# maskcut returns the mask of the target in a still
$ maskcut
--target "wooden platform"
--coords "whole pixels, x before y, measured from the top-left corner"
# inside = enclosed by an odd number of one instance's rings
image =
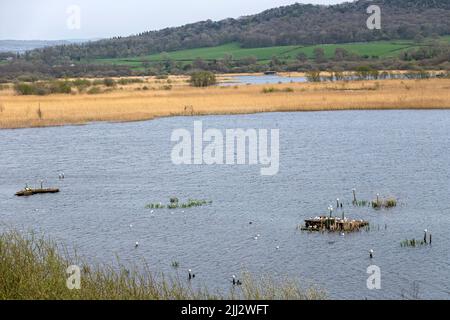
[[[56,193],[60,192],[60,190],[56,188],[40,189],[33,189],[29,188],[31,189],[27,189],[17,192],[15,195],[20,197],[25,196],[30,196],[38,194]]]
[[[305,225],[300,229],[307,231],[348,231],[346,232],[358,231],[362,228],[369,226],[369,222],[362,220],[352,220],[345,218],[343,219],[335,217],[328,217],[322,216],[314,218],[305,220]]]

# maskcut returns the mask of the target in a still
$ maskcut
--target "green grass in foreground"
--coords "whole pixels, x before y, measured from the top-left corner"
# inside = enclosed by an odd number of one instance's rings
[[[247,299],[251,300],[284,299],[298,300],[313,299],[325,299],[325,293],[312,287],[305,290],[301,289],[295,282],[289,281],[278,283],[268,278],[254,279],[249,275],[243,275],[243,285],[235,288],[230,288],[228,295],[212,294],[205,289],[195,290],[190,287],[187,282],[178,278],[170,279],[163,276],[154,276],[146,267],[144,272],[129,271],[123,267],[116,269],[106,266],[83,264],[79,258],[70,258],[67,252],[51,241],[37,237],[33,234],[22,235],[16,232],[7,232],[0,235],[0,300],[44,300],[81,300],[85,299],[98,300],[115,300],[130,299],[134,300],[149,299],[153,300],[230,299]],[[67,277],[66,270],[69,265],[78,265],[81,269],[81,290],[69,290],[66,285]]]
[[[394,41],[378,41],[363,43],[330,44],[307,46],[280,46],[260,48],[241,48],[238,43],[232,43],[214,47],[183,50],[160,54],[128,58],[106,59],[98,59],[90,62],[105,64],[125,65],[134,68],[139,68],[143,66],[143,62],[158,62],[168,58],[174,61],[190,63],[197,58],[205,60],[223,59],[226,55],[231,55],[234,60],[238,60],[243,58],[252,56],[256,58],[261,62],[266,62],[275,57],[281,59],[290,61],[295,60],[299,53],[304,53],[309,59],[313,59],[314,55],[314,49],[319,48],[323,48],[327,58],[333,58],[336,48],[342,48],[361,56],[374,56],[382,58],[396,56],[402,51],[419,47],[428,43],[417,44],[412,41],[406,40],[398,40]],[[444,42],[450,42],[450,37],[441,37],[440,40]]]

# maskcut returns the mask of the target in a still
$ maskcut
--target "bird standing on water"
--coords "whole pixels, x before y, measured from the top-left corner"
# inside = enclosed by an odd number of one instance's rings
[[[233,286],[241,286],[242,284],[243,283],[239,280],[237,280],[235,275],[233,275],[232,278],[232,282]]]

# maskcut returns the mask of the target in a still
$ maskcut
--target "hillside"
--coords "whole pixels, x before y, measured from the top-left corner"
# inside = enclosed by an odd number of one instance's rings
[[[236,19],[227,19],[215,22],[210,20],[157,31],[150,31],[127,37],[120,37],[79,45],[67,45],[37,50],[27,55],[28,59],[40,59],[48,63],[55,63],[55,61],[79,61],[83,59],[104,58],[120,58],[149,55],[164,52],[216,46],[237,42],[242,48],[253,48],[279,46],[327,44],[408,39],[450,34],[450,0],[380,0],[376,1],[360,0],[355,2],[329,6],[305,4],[297,4],[271,9],[261,13]],[[369,30],[366,26],[367,15],[366,10],[370,4],[377,4],[381,6],[383,14],[382,30]]]
[[[450,0],[361,0],[332,6],[296,4],[268,10],[255,15],[219,21],[205,21],[182,26],[147,32],[127,37],[121,37],[78,44],[61,45],[32,50],[16,57],[0,52],[0,82],[19,79],[29,79],[76,77],[108,77],[142,75],[188,74],[196,70],[206,70],[218,73],[262,72],[271,70],[283,72],[321,70],[354,70],[360,68],[384,70],[410,70],[433,69],[450,70]],[[370,4],[379,4],[382,10],[382,30],[369,30],[365,24],[369,15],[365,12]]]
[[[395,41],[377,41],[361,43],[327,44],[321,45],[299,46],[280,46],[256,48],[242,48],[238,43],[234,43],[211,47],[182,50],[136,57],[122,58],[104,58],[92,60],[87,62],[94,63],[128,66],[135,68],[143,68],[145,64],[150,63],[163,62],[168,59],[175,62],[192,63],[197,59],[201,59],[205,61],[212,61],[229,58],[235,61],[244,60],[253,58],[255,62],[264,63],[270,62],[274,58],[287,61],[295,61],[300,54],[304,54],[306,59],[314,59],[314,51],[318,48],[323,48],[326,59],[332,59],[337,49],[342,49],[359,56],[386,58],[397,56],[401,52],[414,49],[423,48],[429,45],[425,42],[418,44],[413,41],[405,40],[399,40]],[[450,44],[450,37],[444,37],[439,41]]]

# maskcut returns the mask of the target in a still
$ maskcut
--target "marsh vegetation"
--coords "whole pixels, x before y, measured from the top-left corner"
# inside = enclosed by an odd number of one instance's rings
[[[231,288],[228,293],[211,293],[205,288],[193,289],[189,282],[182,276],[168,277],[162,274],[158,275],[149,271],[149,265],[139,271],[135,268],[129,269],[123,265],[116,267],[102,265],[88,264],[79,257],[70,255],[67,249],[44,237],[40,237],[32,233],[24,234],[13,231],[0,234],[0,300],[55,300],[116,300],[120,299],[145,300],[240,299],[291,299],[295,300],[310,299],[323,299],[327,296],[323,291],[312,287],[303,289],[295,282],[288,280],[278,281],[265,277],[256,279],[247,274],[243,275],[243,285],[239,289]],[[67,280],[70,275],[66,273],[68,266],[79,265],[81,273],[80,289],[69,290],[67,286]],[[174,261],[173,266],[178,268],[179,264]]]
[[[243,114],[263,112],[346,110],[425,109],[450,109],[450,79],[341,81],[337,82],[276,84],[264,94],[265,85],[253,85],[233,87],[220,87],[196,88],[188,85],[189,78],[170,76],[171,84],[167,84],[167,80],[148,78],[145,84],[139,83],[109,87],[101,85],[91,87],[86,93],[68,94],[54,94],[46,96],[18,96],[10,89],[0,91],[0,101],[4,111],[0,113],[0,128],[36,127],[86,123],[94,121],[126,121],[147,120],[167,116],[186,115],[186,105],[191,110],[188,115],[231,114]],[[39,118],[36,113],[39,104],[44,117]],[[146,85],[150,90],[135,90]]]
[[[178,198],[171,198],[168,204],[162,204],[161,202],[157,203],[151,203],[147,205],[146,206],[147,209],[176,209],[181,208],[186,209],[188,208],[199,207],[212,204],[212,201],[207,200],[189,199],[185,203],[181,203]]]

